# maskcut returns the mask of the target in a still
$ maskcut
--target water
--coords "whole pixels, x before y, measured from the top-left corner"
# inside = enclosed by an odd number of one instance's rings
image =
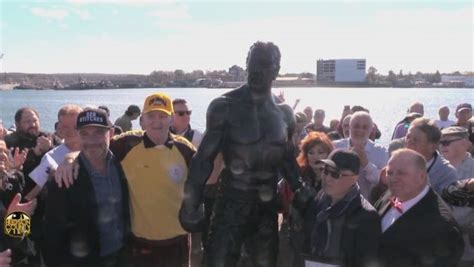
[[[344,105],[361,105],[369,109],[374,120],[382,133],[382,138],[376,142],[387,145],[390,140],[395,124],[403,118],[409,105],[413,102],[420,101],[425,105],[425,116],[432,118],[437,118],[438,107],[446,104],[451,110],[450,119],[455,120],[454,114],[455,108],[461,102],[474,103],[474,89],[444,88],[322,88],[275,88],[274,93],[283,92],[287,103],[292,106],[297,98],[301,100],[295,111],[301,111],[305,106],[310,106],[314,109],[319,108],[326,110],[326,125],[333,118],[339,119]],[[193,128],[205,130],[205,119],[207,107],[212,99],[232,89],[180,88],[163,88],[161,89],[127,89],[107,90],[59,91],[48,90],[44,91],[26,90],[0,91],[0,117],[6,127],[14,124],[14,114],[17,109],[24,106],[31,106],[39,111],[42,130],[52,131],[57,118],[57,112],[62,105],[72,103],[82,105],[107,105],[111,112],[112,122],[123,113],[130,104],[135,104],[141,107],[146,96],[152,93],[160,91],[169,94],[171,98],[183,98],[190,102],[193,111],[191,121]],[[133,122],[134,128],[139,129],[138,120]]]

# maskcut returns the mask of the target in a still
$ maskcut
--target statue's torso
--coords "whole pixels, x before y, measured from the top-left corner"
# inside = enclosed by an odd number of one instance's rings
[[[258,104],[237,99],[229,100],[229,107],[222,149],[225,165],[225,169],[223,173],[223,180],[228,184],[237,189],[258,189],[262,186],[274,188],[277,182],[278,167],[280,167],[286,153],[288,138],[288,124],[285,118],[284,111],[277,105],[271,101]]]

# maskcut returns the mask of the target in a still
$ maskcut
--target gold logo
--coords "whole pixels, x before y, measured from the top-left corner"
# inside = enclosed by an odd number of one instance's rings
[[[164,106],[166,107],[167,105],[165,100],[159,97],[155,97],[155,98],[150,99],[148,103],[149,106]]]
[[[9,214],[9,215],[5,217],[4,226],[4,233],[9,236],[16,238],[23,238],[31,233],[31,220],[30,216],[23,212],[14,212]]]

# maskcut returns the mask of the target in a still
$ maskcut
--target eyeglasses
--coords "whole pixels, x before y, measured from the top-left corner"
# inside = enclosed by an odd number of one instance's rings
[[[186,115],[190,116],[192,112],[193,111],[190,110],[186,111],[175,111],[175,114],[179,115],[177,116],[182,116]]]
[[[446,140],[440,141],[440,144],[443,146],[448,146],[453,142],[464,139],[462,138],[456,138],[458,139]]]
[[[326,175],[330,175],[332,178],[337,180],[338,179],[345,177],[354,176],[354,174],[343,174],[338,170],[336,170],[332,168],[327,165],[324,168],[324,174]]]

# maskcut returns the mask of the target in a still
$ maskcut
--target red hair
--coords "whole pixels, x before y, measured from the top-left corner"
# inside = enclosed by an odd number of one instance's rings
[[[297,162],[301,170],[302,175],[310,169],[307,157],[308,152],[316,145],[320,145],[326,150],[329,155],[334,149],[334,147],[331,141],[325,133],[319,132],[311,132],[301,141],[300,148],[300,152],[297,158]]]

